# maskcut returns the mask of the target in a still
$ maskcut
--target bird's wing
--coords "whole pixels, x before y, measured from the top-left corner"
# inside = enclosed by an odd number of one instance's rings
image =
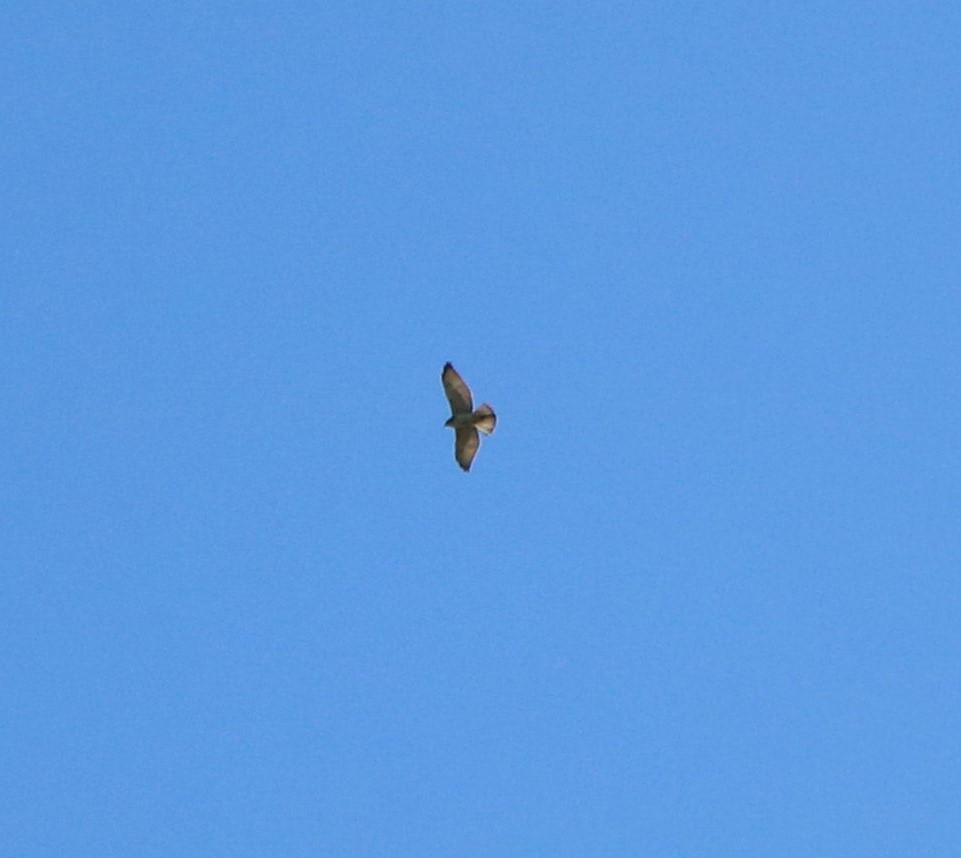
[[[455,457],[457,462],[464,471],[469,471],[473,460],[478,450],[480,441],[478,431],[472,427],[467,426],[463,427],[458,427],[455,431]]]
[[[453,415],[468,413],[472,412],[472,396],[467,385],[449,361],[444,367],[442,373],[442,383],[452,411]]]

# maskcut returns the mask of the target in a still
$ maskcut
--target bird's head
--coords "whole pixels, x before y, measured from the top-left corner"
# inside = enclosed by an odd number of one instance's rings
[[[449,417],[444,424],[444,427],[449,428],[453,428],[454,426],[454,419],[453,415],[450,419]]]

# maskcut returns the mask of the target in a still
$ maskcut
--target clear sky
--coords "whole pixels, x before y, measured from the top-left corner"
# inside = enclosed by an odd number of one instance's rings
[[[951,4],[856,2],[768,3],[273,2],[14,4],[1,14],[0,253],[0,852],[15,857],[285,856],[779,856],[958,856],[961,842],[961,10]],[[448,359],[500,417],[468,475],[456,467],[439,373]]]

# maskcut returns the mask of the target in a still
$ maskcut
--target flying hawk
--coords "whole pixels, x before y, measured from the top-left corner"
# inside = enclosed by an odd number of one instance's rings
[[[457,462],[465,472],[469,470],[480,444],[478,430],[489,436],[494,430],[496,423],[496,416],[490,405],[484,403],[474,411],[470,389],[449,361],[444,366],[441,377],[444,390],[451,407],[452,415],[444,425],[455,430],[455,457]]]

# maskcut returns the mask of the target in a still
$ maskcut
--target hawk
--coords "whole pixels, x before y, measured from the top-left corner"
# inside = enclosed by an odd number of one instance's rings
[[[496,423],[496,415],[490,405],[484,403],[474,411],[470,389],[449,361],[444,366],[441,377],[444,390],[451,407],[452,415],[445,423],[445,427],[453,428],[455,432],[455,460],[465,472],[469,471],[480,444],[478,430],[489,436],[494,430]]]

